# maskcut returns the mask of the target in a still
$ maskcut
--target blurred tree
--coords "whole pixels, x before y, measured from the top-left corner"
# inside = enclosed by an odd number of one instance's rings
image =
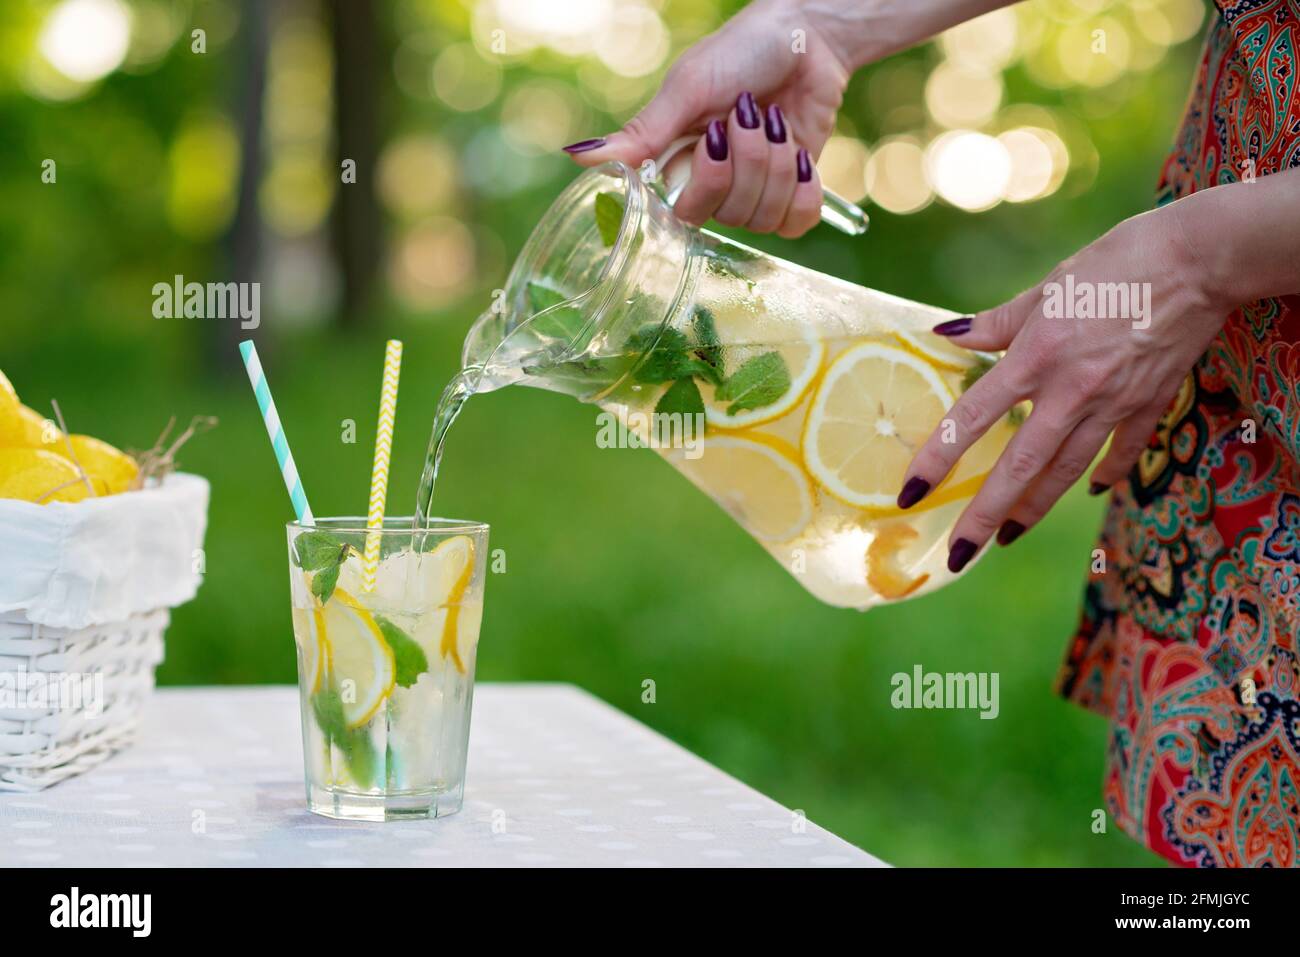
[[[349,175],[341,181],[332,215],[332,243],[342,279],[341,318],[345,326],[357,326],[368,312],[381,253],[382,225],[375,199],[374,176],[379,150],[376,119],[381,65],[390,61],[382,49],[373,0],[326,0],[335,61],[334,82],[336,165],[334,174],[342,177],[346,167]]]
[[[240,163],[237,209],[227,239],[228,253],[234,281],[250,282],[259,280],[262,247],[261,236],[262,227],[258,203],[258,189],[262,178],[263,110],[269,40],[269,9],[262,0],[243,0],[240,37],[236,46],[243,64],[236,74],[241,78],[236,94],[236,114],[242,151]],[[218,340],[212,361],[224,373],[241,367],[236,343],[246,335],[237,322],[208,323]]]

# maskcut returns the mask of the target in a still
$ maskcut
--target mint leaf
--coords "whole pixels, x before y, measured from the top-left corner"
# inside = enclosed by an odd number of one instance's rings
[[[963,393],[968,390],[984,375],[993,368],[994,360],[981,356],[976,356],[974,365],[967,369],[963,377],[962,388]]]
[[[324,531],[310,531],[298,535],[294,542],[294,558],[297,566],[307,571],[315,571],[340,561],[340,552],[348,547],[343,541]]]
[[[698,387],[692,378],[683,378],[674,383],[660,398],[654,410],[656,414],[676,414],[691,415],[704,413],[704,404]]]
[[[568,297],[559,291],[537,282],[529,281],[526,289],[529,307],[533,316],[531,328],[536,334],[559,340],[567,344],[573,342],[582,331],[586,323],[586,317],[578,307],[570,306],[555,308],[566,302]]]
[[[791,388],[791,377],[787,366],[780,353],[770,352],[749,359],[718,387],[714,397],[719,401],[733,403],[727,410],[727,415],[734,415],[743,410],[761,408],[778,400]]]
[[[617,239],[620,229],[624,213],[624,205],[622,199],[618,195],[607,192],[600,192],[595,198],[594,202],[596,222],[603,244],[607,247],[613,246]]]
[[[349,772],[356,783],[365,789],[373,786],[375,776],[376,754],[366,726],[349,730],[344,716],[342,699],[337,689],[332,684],[324,687],[312,696],[311,703],[316,720],[327,742],[341,751],[348,765]]]
[[[342,563],[341,561],[326,568],[321,569],[313,575],[311,583],[311,591],[323,605],[328,602],[336,588]]]
[[[429,667],[426,655],[420,645],[407,635],[405,631],[384,617],[375,614],[375,620],[394,655],[396,676],[395,680],[397,685],[408,688],[415,684],[420,674],[426,672]]]
[[[642,354],[643,358],[635,373],[636,380],[644,384],[660,384],[699,374],[711,374],[709,367],[695,357],[684,334],[676,329],[666,328],[660,333],[656,328],[648,326],[634,334],[628,341],[628,350],[635,354]]]
[[[702,365],[701,375],[716,386],[721,385],[724,377],[722,347],[717,335],[715,321],[711,312],[703,307],[697,307],[692,321],[692,325],[697,345],[692,352]]]

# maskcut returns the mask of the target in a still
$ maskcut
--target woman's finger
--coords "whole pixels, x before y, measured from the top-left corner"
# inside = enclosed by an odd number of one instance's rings
[[[1024,397],[1026,391],[1013,358],[1008,357],[975,382],[950,409],[912,460],[897,500],[898,508],[907,509],[918,503],[947,476],[962,454],[1014,405]]]
[[[790,140],[784,116],[778,105],[772,104],[766,109],[764,127],[765,135],[770,145],[765,184],[757,206],[746,227],[756,233],[770,233],[779,228],[785,220],[796,186],[796,147]]]
[[[729,117],[727,130],[732,166],[732,185],[727,197],[713,217],[720,223],[731,226],[742,226],[749,221],[761,198],[766,178],[770,147],[763,129],[762,117],[753,96],[746,92],[741,94]]]
[[[807,149],[801,148],[796,151],[796,186],[785,218],[777,233],[784,238],[798,238],[818,224],[821,215],[822,191],[820,180]]]
[[[1105,491],[1126,476],[1144,450],[1148,447],[1158,422],[1167,407],[1165,402],[1155,402],[1124,420],[1117,426],[1108,451],[1091,475],[1089,493],[1095,495]]]
[[[732,182],[732,167],[725,127],[720,120],[712,120],[708,125],[705,135],[698,141],[694,150],[691,178],[674,206],[674,211],[680,219],[693,225],[702,226],[712,217],[725,199]]]
[[[1078,423],[1080,413],[1062,413],[1052,406],[1036,405],[1026,422],[1017,432],[1004,450],[977,494],[963,511],[950,535],[948,565],[950,572],[959,572],[991,537],[1007,517],[1008,513],[1054,458]],[[1086,466],[1086,461],[1080,468],[1080,475]]]
[[[1028,319],[1042,303],[1042,286],[1038,285],[1026,291],[1010,301],[990,310],[940,323],[932,329],[936,334],[944,335],[963,348],[986,350],[1000,350],[1008,348],[1016,335]]]
[[[1082,422],[1075,428],[1037,479],[1013,506],[997,533],[997,540],[1000,545],[1009,545],[1029,528],[1037,524],[1066,491],[1075,483],[1091,463],[1102,446],[1113,425],[1094,416]]]

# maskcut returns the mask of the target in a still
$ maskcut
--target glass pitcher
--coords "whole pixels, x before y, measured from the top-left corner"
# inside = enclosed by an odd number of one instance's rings
[[[906,513],[894,504],[910,459],[964,389],[990,367],[995,357],[963,350],[929,330],[955,314],[860,287],[773,257],[678,220],[659,193],[625,164],[609,163],[585,172],[563,192],[532,233],[494,306],[477,321],[465,341],[463,358],[469,390],[478,393],[517,383],[560,392],[600,407],[609,419],[660,454],[733,517],[814,596],[833,605],[862,609],[930,592],[955,578],[946,568],[948,534],[1014,432],[1016,415],[1005,417],[965,454],[946,481]]]

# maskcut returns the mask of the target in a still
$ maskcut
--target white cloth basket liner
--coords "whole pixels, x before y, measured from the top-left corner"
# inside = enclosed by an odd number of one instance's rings
[[[38,791],[98,763],[128,743],[154,684],[154,669],[163,659],[163,636],[171,609],[193,597],[202,579],[202,548],[209,493],[208,483],[196,475],[174,474],[158,485],[140,491],[70,503],[36,504],[0,499],[0,790]]]

